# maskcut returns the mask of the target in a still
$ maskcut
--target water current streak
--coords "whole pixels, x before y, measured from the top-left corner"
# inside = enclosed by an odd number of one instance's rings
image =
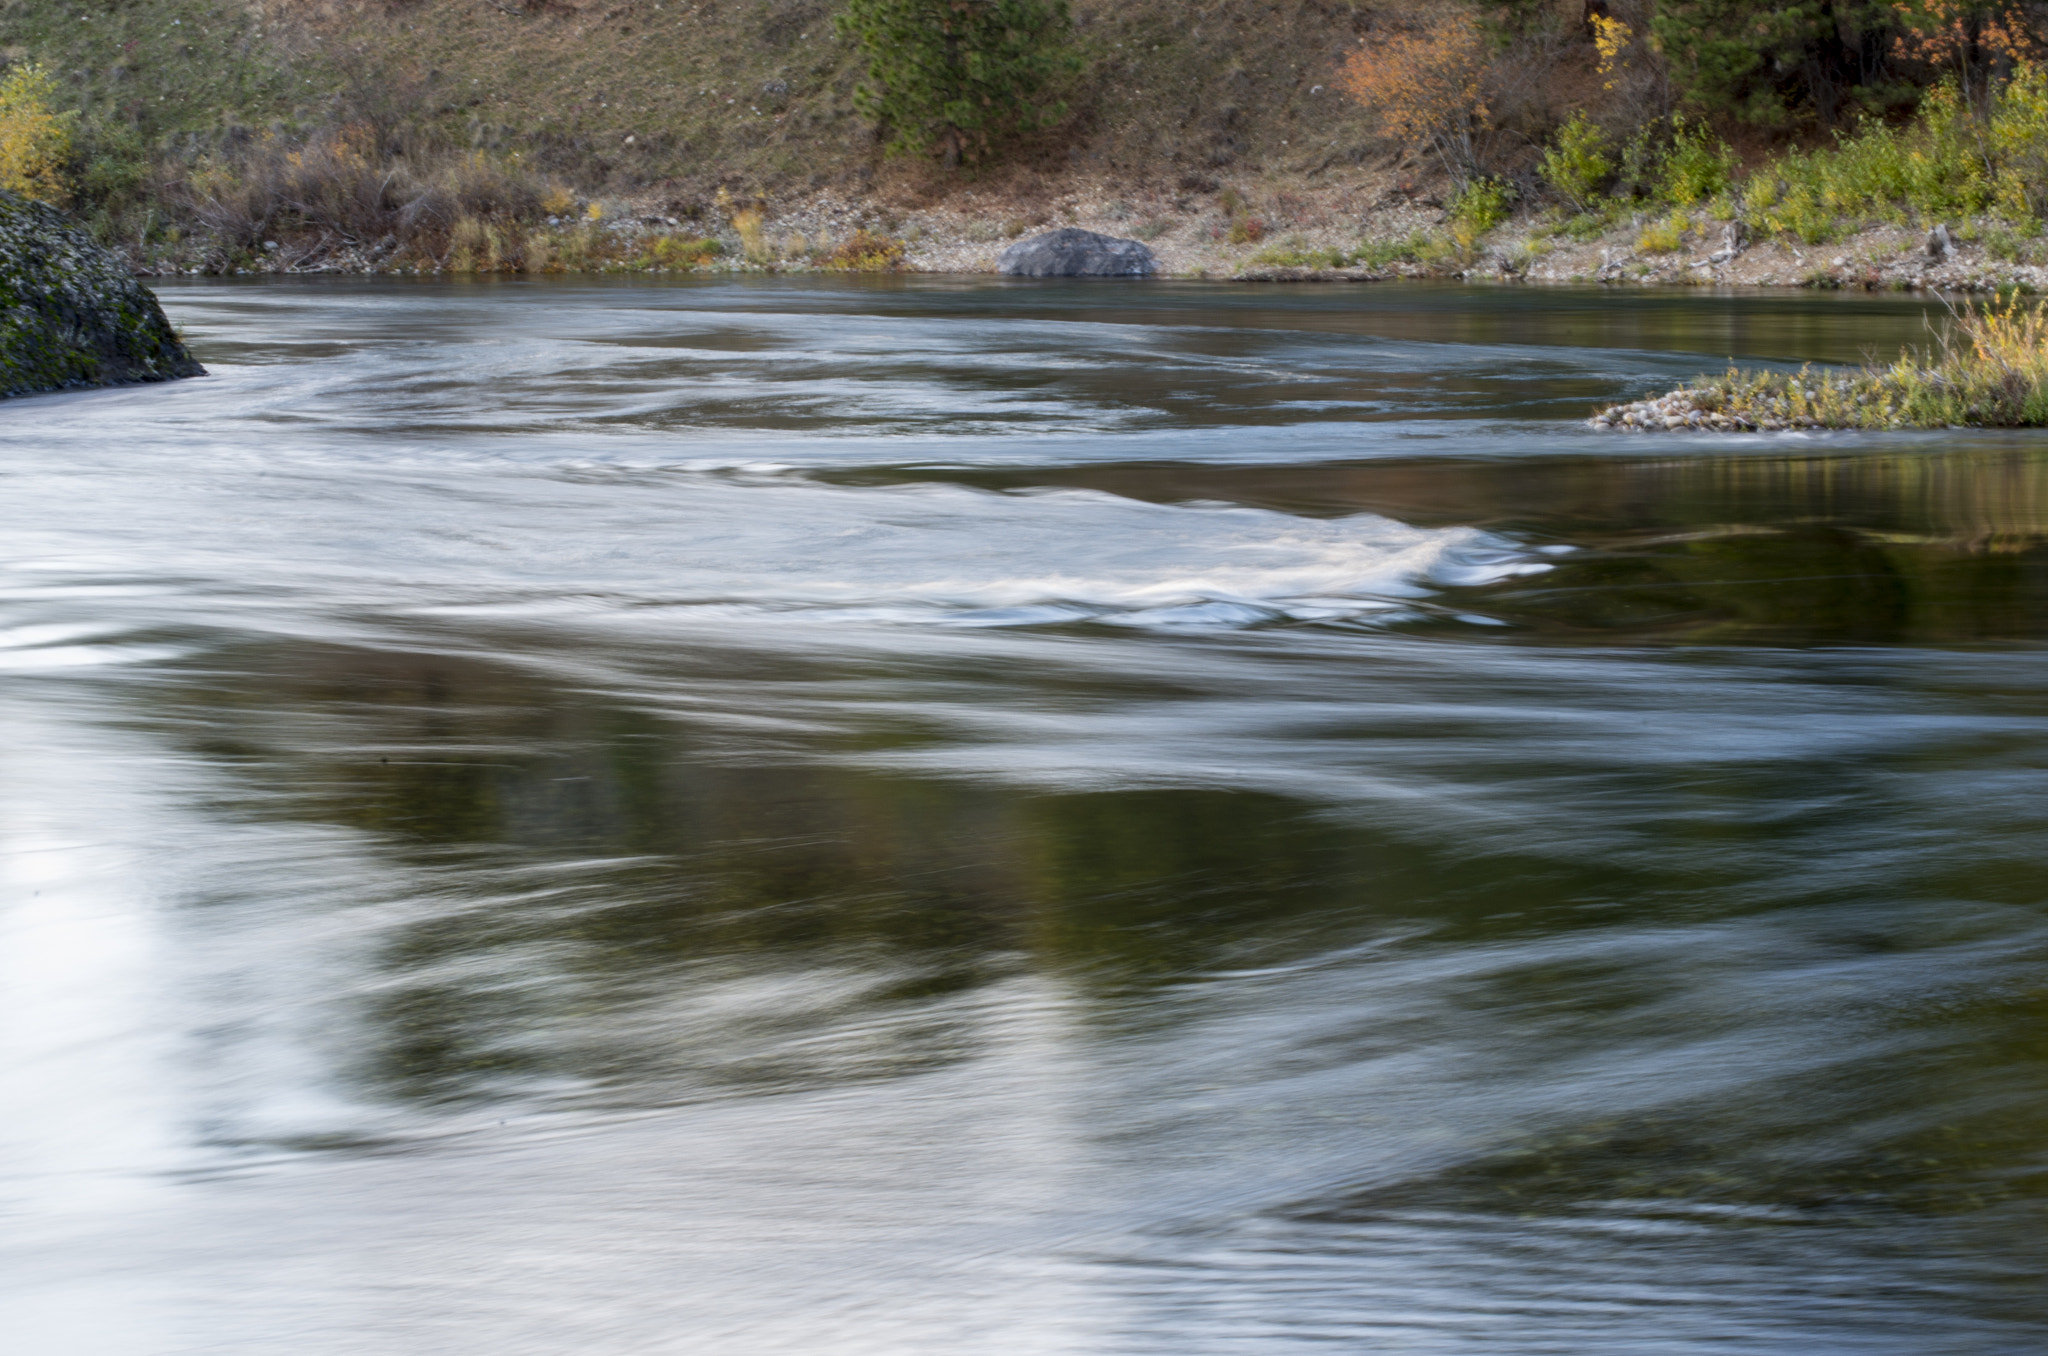
[[[53,396],[0,407],[0,1149],[0,1320],[22,1351],[74,1354],[812,1352],[2034,1353],[2048,1333],[2039,1263],[2048,1126],[2048,795],[2048,451],[2011,437],[1592,439],[1577,416],[1725,361],[1849,361],[1918,332],[1905,301],[1482,289],[769,281],[668,285],[191,284],[164,297],[215,377],[170,388]]]

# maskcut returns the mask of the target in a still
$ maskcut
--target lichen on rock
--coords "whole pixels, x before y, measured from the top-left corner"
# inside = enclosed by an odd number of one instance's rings
[[[154,295],[135,278],[129,268],[56,208],[0,190],[0,398],[61,389],[159,381],[205,374],[176,336]]]

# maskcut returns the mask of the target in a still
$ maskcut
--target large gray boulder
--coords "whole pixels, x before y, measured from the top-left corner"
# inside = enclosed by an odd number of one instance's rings
[[[1026,277],[1146,277],[1156,272],[1157,262],[1151,250],[1141,242],[1110,236],[1070,226],[1047,232],[1012,245],[999,256],[996,270],[1001,274]]]
[[[0,190],[0,397],[68,388],[147,382],[205,374],[176,337],[153,294],[136,280],[127,265],[54,207]]]

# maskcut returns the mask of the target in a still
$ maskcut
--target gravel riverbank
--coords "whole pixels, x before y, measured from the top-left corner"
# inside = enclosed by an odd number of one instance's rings
[[[1198,177],[1145,185],[1071,175],[1054,183],[903,187],[861,196],[830,190],[753,203],[760,216],[743,235],[726,207],[667,195],[584,204],[563,227],[595,231],[629,259],[595,266],[594,271],[802,271],[831,268],[833,251],[861,231],[901,243],[900,272],[962,274],[993,273],[1002,250],[1026,235],[1065,225],[1143,241],[1155,252],[1163,277],[1288,281],[1369,281],[1400,277],[1617,285],[1790,286],[1879,290],[2048,290],[2048,240],[2022,240],[1967,222],[1948,223],[1948,248],[1930,253],[1926,229],[1877,225],[1822,246],[1786,239],[1731,240],[1729,224],[1700,217],[1682,232],[1626,221],[1596,239],[1576,240],[1545,219],[1512,219],[1463,251],[1452,244],[1443,204],[1386,174],[1240,184]],[[440,272],[384,242],[326,242],[281,242],[239,268],[246,272]],[[714,239],[723,253],[695,263],[662,264],[647,247],[664,236]],[[134,261],[144,274],[198,272],[183,260],[144,257]]]

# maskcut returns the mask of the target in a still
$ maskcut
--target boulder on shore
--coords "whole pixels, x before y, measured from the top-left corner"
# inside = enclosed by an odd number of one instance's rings
[[[61,389],[157,381],[205,374],[181,344],[154,296],[119,259],[56,208],[0,190],[0,398]]]
[[[996,270],[1001,274],[1025,277],[1145,277],[1157,272],[1157,262],[1152,252],[1144,243],[1071,227],[1046,232],[1008,247],[999,257]]]

